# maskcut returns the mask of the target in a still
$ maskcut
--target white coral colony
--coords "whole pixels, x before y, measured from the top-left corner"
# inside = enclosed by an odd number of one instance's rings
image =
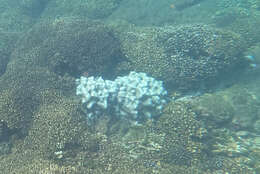
[[[117,115],[117,116],[130,118],[134,120],[140,120],[144,119],[151,118],[161,113],[162,109],[166,102],[165,97],[166,99],[167,91],[163,87],[162,81],[155,80],[154,78],[148,76],[144,73],[131,72],[128,76],[117,77],[114,81],[108,80],[103,80],[102,77],[83,77],[83,76],[76,80],[77,87],[76,90],[76,95],[80,96],[88,117],[92,118],[96,116],[102,112],[114,112],[113,114]]]

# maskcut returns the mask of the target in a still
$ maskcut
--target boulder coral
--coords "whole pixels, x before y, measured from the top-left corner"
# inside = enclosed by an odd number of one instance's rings
[[[245,48],[243,40],[238,34],[228,31],[224,31],[213,28],[207,25],[195,24],[188,25],[170,26],[152,28],[144,27],[125,32],[121,38],[122,46],[122,51],[127,60],[122,63],[121,64],[118,69],[122,71],[129,69],[137,71],[142,71],[147,73],[154,77],[162,80],[172,88],[186,89],[194,89],[211,85],[220,77],[225,76],[227,78],[232,71],[239,71],[237,67],[242,67],[244,61],[242,54]]]
[[[73,17],[64,17],[51,20],[47,20],[37,24],[22,37],[17,43],[18,47],[14,51],[12,55],[12,59],[21,59],[21,63],[27,66],[35,66],[44,67],[58,75],[62,76],[66,74],[73,77],[77,77],[86,72],[90,75],[96,75],[105,76],[113,71],[113,68],[117,62],[120,55],[120,45],[113,33],[112,29],[99,22],[90,20]]]

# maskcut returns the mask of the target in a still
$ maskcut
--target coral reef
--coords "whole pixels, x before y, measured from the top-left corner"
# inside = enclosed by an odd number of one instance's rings
[[[122,63],[119,69],[125,70],[128,68],[132,70],[145,72],[154,77],[160,79],[173,88],[185,89],[192,89],[210,86],[215,86],[210,84],[223,75],[226,77],[233,72],[242,70],[240,64],[243,64],[244,60],[242,54],[245,49],[243,39],[237,34],[231,32],[219,30],[206,25],[195,24],[191,25],[172,26],[157,28],[137,28],[130,32],[125,32],[121,39],[123,50],[122,48],[123,55],[124,53],[128,60]]]
[[[95,145],[95,138],[91,136],[90,130],[88,129],[86,120],[78,108],[78,102],[64,98],[60,94],[56,92],[50,91],[43,91],[42,95],[45,101],[40,107],[33,117],[33,122],[28,134],[24,141],[26,145],[25,148],[33,149],[43,156],[49,158],[58,159],[63,158],[63,155],[66,154],[67,149],[73,150],[72,149],[76,150],[76,148],[93,149],[90,147]]]
[[[259,31],[257,26],[259,26],[260,24],[258,18],[259,20],[259,1],[254,0],[246,1],[241,1],[239,2],[235,0],[221,0],[223,1],[218,1],[216,5],[218,7],[214,14],[212,16],[213,21],[216,25],[218,27],[231,30],[241,35],[247,43],[247,47],[249,47],[253,45],[257,42],[259,42]]]
[[[194,100],[190,101],[192,109],[197,114],[199,119],[206,125],[210,136],[206,139],[213,139],[210,142],[210,153],[213,158],[222,159],[228,162],[222,162],[226,168],[232,169],[236,165],[236,170],[240,172],[244,171],[246,166],[249,166],[249,171],[258,167],[259,163],[254,156],[257,156],[259,147],[257,130],[251,125],[257,124],[259,119],[258,115],[259,111],[258,107],[259,103],[257,100],[258,95],[255,90],[251,87],[251,91],[248,90],[248,84],[235,85],[227,89],[210,94],[205,94]],[[209,159],[210,163],[206,164],[215,169],[218,160],[214,162]],[[237,165],[233,164],[237,162]]]
[[[8,128],[14,130],[21,135],[26,135],[32,121],[32,117],[34,113],[43,102],[44,104],[44,97],[40,95],[42,91],[51,88],[55,90],[61,89],[69,91],[74,84],[73,81],[67,80],[57,80],[55,74],[47,71],[43,69],[28,69],[30,68],[24,69],[20,66],[19,61],[12,61],[8,66],[5,74],[3,74],[0,80],[1,85],[0,90],[0,104],[1,112],[0,119],[6,123]],[[17,63],[17,66],[14,65]]]
[[[1,11],[0,14],[0,22],[1,20],[0,26],[0,30],[2,30],[8,32],[22,32],[28,30],[34,23],[35,22],[32,16],[28,16],[25,12],[23,8],[22,9],[20,1],[16,1],[8,2],[4,0],[2,0],[0,6]]]
[[[117,63],[120,53],[120,49],[118,41],[113,35],[113,31],[100,22],[72,17],[59,18],[52,20],[46,20],[36,25],[18,41],[17,45],[19,45],[12,54],[12,59],[19,59],[21,64],[26,64],[26,66],[35,66],[46,67],[50,71],[62,76],[66,74],[73,77],[78,77],[86,72],[90,75],[102,75],[103,77],[113,72],[113,68]]]
[[[0,10],[0,102],[0,173],[39,174],[53,173],[92,174],[152,173],[169,174],[218,174],[222,173],[249,174],[260,171],[260,140],[259,136],[260,118],[259,100],[260,96],[258,62],[259,48],[259,2],[255,0],[242,1],[234,0],[207,1],[199,0],[168,0],[164,1],[152,0],[90,0],[86,1],[40,0],[1,0]],[[166,84],[166,88],[171,95],[167,99],[168,103],[164,105],[166,94],[162,85],[162,81]],[[97,117],[94,122],[85,116],[93,112]],[[242,74],[249,63],[248,59],[256,65]],[[194,89],[207,89],[193,95]],[[133,124],[133,120],[141,120],[143,124]],[[237,84],[228,87],[233,81]],[[119,21],[114,19],[124,19],[127,21]],[[92,19],[103,19],[96,22]]]

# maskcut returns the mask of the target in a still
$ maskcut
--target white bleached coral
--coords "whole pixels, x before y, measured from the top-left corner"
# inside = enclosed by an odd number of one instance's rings
[[[103,112],[107,112],[111,113],[120,117],[126,117],[135,120],[141,120],[153,117],[161,113],[162,109],[166,102],[166,98],[167,92],[163,87],[163,83],[151,77],[149,77],[144,73],[130,72],[130,74],[126,76],[118,77],[113,81],[109,80],[105,80],[100,77],[83,77],[83,76],[76,80],[77,85],[76,94],[80,96],[84,107],[89,118],[95,118]]]

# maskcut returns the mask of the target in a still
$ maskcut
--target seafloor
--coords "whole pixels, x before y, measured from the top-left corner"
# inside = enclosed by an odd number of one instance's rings
[[[78,0],[0,0],[0,174],[153,174],[260,174],[260,18],[260,0]],[[96,112],[95,119],[89,119],[85,114],[90,111],[81,103],[80,96],[76,95],[76,85],[75,80],[81,76],[89,77],[94,76],[110,80],[126,75],[131,71],[142,72],[164,83],[164,88],[168,91],[167,104],[157,116],[151,119],[144,119],[138,123],[130,117],[115,115],[111,112]]]

